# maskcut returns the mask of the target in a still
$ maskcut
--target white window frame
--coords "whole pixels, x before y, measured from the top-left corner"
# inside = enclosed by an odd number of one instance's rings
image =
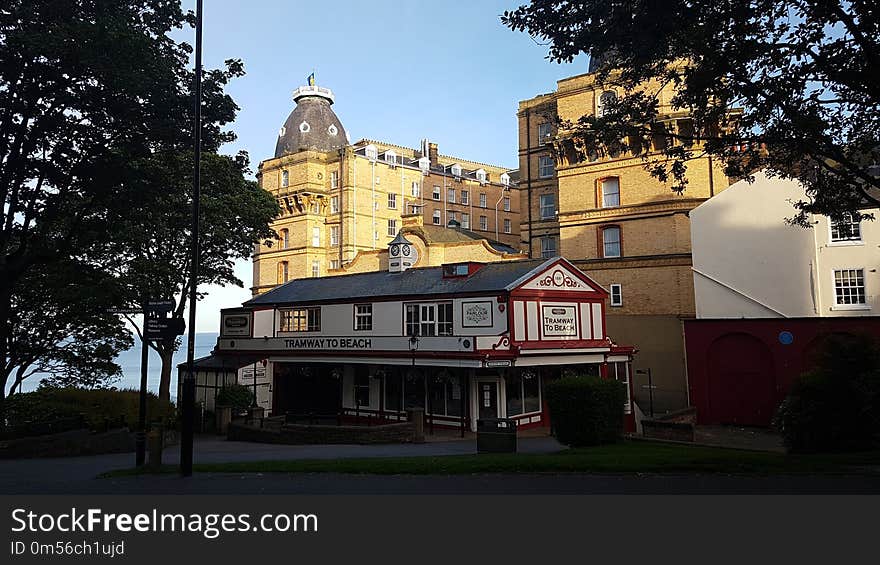
[[[354,331],[372,331],[373,327],[373,316],[372,303],[367,303],[363,304],[357,304],[353,305],[354,313]]]
[[[414,197],[420,197],[421,191],[421,189],[420,182],[416,181],[412,181],[411,186],[411,196]]]
[[[327,267],[331,270],[335,270],[340,268],[339,260],[337,259],[331,259],[329,262],[329,267]]]
[[[432,215],[432,221],[433,225],[441,225],[442,222],[440,209],[439,211],[435,209]]]
[[[508,234],[512,233],[512,223],[510,219],[506,217],[503,221],[503,233]]]
[[[392,209],[397,210],[397,194],[393,192],[389,192],[387,196],[387,205],[388,209]]]
[[[556,196],[555,193],[547,193],[539,196],[539,218],[542,220],[555,219],[557,210]],[[545,203],[545,198],[553,199],[549,205]],[[546,211],[549,210],[549,213]]]
[[[439,185],[435,185],[433,186],[432,195],[432,199],[436,201],[440,201],[442,196],[441,189]]]
[[[539,178],[543,179],[552,178],[555,173],[555,163],[553,158],[549,156],[540,156],[539,159]]]
[[[833,289],[834,299],[832,310],[868,310],[872,308],[868,302],[868,292],[866,276],[866,269],[862,267],[846,267],[848,268],[831,269],[831,288]],[[861,288],[861,297],[864,302],[844,303],[840,303],[839,299],[837,281],[837,273],[845,271],[860,272],[861,279],[862,283],[861,287],[857,286],[849,286],[840,288]]]
[[[479,229],[482,231],[488,231],[488,217],[484,215],[480,215],[479,218]]]
[[[611,226],[606,226],[601,228],[602,257],[605,258],[617,258],[622,257],[622,231],[621,226],[613,225]],[[617,230],[617,254],[609,255],[607,251],[606,233],[611,230]]]
[[[455,189],[452,187],[447,187],[446,194],[446,199],[447,203],[456,203],[456,196]]]
[[[479,196],[479,207],[483,208],[487,208],[487,197],[486,193],[480,193]]]
[[[467,190],[461,190],[460,193],[460,203],[463,205],[468,205],[469,203],[469,191]]]
[[[622,285],[618,283],[611,283],[610,286],[610,305],[614,307],[618,307],[623,306]]]
[[[454,309],[452,301],[440,301],[442,302],[421,303],[423,302],[403,303],[404,334],[408,336],[416,335],[411,332],[414,325],[418,329],[418,337],[454,336]],[[443,313],[448,313],[450,319],[441,321],[441,307],[443,307]],[[414,320],[411,316],[412,312],[416,314]]]
[[[856,222],[852,221],[852,215],[846,212],[845,217],[849,219],[849,224],[856,226],[855,230],[859,233],[857,238],[834,238],[835,222],[828,216],[828,237],[829,245],[838,246],[860,245],[864,245],[864,241],[862,235],[862,229],[861,220]]]
[[[552,124],[549,122],[543,122],[538,125],[538,134],[539,144],[543,144],[550,140],[552,135]]]
[[[338,171],[331,171],[330,176],[330,188],[332,189],[336,189],[339,187],[338,178]]]
[[[337,214],[339,211],[339,196],[332,196],[330,199],[330,212],[333,214]]]
[[[330,245],[335,247],[339,245],[339,225],[331,225],[330,228]]]
[[[321,307],[307,307],[305,308],[296,308],[279,310],[279,316],[278,320],[279,326],[279,332],[291,333],[317,332],[321,331]],[[293,326],[289,326],[285,330],[285,321],[295,321],[299,322]],[[304,329],[300,322],[304,322]]]
[[[461,223],[461,227],[464,229],[470,229],[470,214],[468,213],[462,213]]]
[[[387,234],[390,238],[396,236],[397,232],[397,219],[387,219]]]
[[[312,247],[321,247],[321,228],[317,226],[312,228]]]
[[[551,258],[557,256],[557,244],[555,236],[546,236],[541,238],[541,258]],[[548,245],[548,243],[552,243],[552,247]]]
[[[505,196],[504,198],[503,196],[503,209],[506,213],[511,211],[511,199],[509,196]]]
[[[317,278],[320,277],[320,261],[316,260],[312,261],[311,269],[311,273],[313,278]]]
[[[289,187],[289,171],[287,170],[282,170],[281,175],[281,187],[284,188]]]
[[[611,208],[620,206],[620,181],[619,177],[606,177],[600,181],[601,199],[602,208]],[[606,193],[605,186],[606,188],[606,182],[612,181],[612,180],[616,182],[616,192]],[[616,203],[609,203],[608,200],[607,195],[612,195],[616,196]]]

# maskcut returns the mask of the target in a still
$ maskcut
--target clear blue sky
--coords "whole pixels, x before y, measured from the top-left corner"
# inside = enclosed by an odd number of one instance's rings
[[[440,153],[508,167],[517,166],[517,132],[516,113],[518,101],[554,90],[557,79],[587,71],[587,57],[581,56],[571,64],[559,65],[546,60],[547,49],[525,34],[514,32],[500,24],[499,15],[523,3],[516,0],[408,0],[350,1],[210,0],[204,1],[204,65],[213,69],[229,58],[242,58],[247,74],[230,85],[228,91],[242,108],[233,127],[239,140],[224,149],[230,153],[244,148],[250,154],[253,167],[273,155],[277,133],[293,106],[291,94],[315,70],[318,84],[332,89],[337,98],[334,109],[354,141],[365,137],[416,148],[424,136],[439,144]],[[220,307],[236,306],[249,297],[248,290],[211,288],[198,313],[198,331],[217,331]],[[235,270],[248,288],[251,284],[250,262],[244,262]],[[195,0],[183,0],[184,9],[195,9]]]

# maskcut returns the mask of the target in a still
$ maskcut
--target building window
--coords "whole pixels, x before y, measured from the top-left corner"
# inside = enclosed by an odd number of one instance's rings
[[[387,222],[387,235],[390,237],[394,237],[397,233],[397,219],[389,219]]]
[[[417,181],[412,181],[411,186],[411,196],[414,197],[420,197],[421,190],[420,187],[420,183]]]
[[[340,262],[338,259],[334,259],[329,261],[329,269],[331,270],[335,270],[340,268]]]
[[[338,196],[334,196],[330,198],[330,209],[331,213],[335,214],[339,212],[339,198]]]
[[[485,193],[480,193],[479,196],[479,205],[482,209],[487,207],[487,197]]]
[[[596,114],[600,117],[604,116],[606,113],[610,104],[612,104],[617,98],[615,91],[603,91],[598,98]]]
[[[555,169],[554,162],[553,158],[548,156],[543,156],[539,158],[539,178],[549,178],[553,177]]]
[[[505,382],[508,417],[523,414],[541,412],[540,377],[536,370],[524,369],[520,371],[509,371],[505,376]]]
[[[504,233],[509,234],[511,233],[512,226],[511,224],[511,220],[507,218],[503,220],[503,227]]]
[[[851,213],[846,213],[838,220],[831,220],[831,242],[843,242],[860,241],[862,240],[859,220],[855,220]]]
[[[465,190],[462,190],[460,196],[461,204],[466,205],[470,204],[469,203],[469,191]]]
[[[549,142],[551,139],[551,132],[552,124],[548,122],[545,122],[538,125],[538,136],[539,144],[543,144]]]
[[[390,193],[388,194],[387,203],[387,207],[390,209],[397,209],[397,202],[396,193]]]
[[[283,248],[285,249],[289,248],[289,230],[285,228],[281,230],[280,236],[282,247]]]
[[[608,363],[608,376],[625,385],[626,389],[626,400],[624,406],[625,413],[631,413],[631,404],[629,380],[629,374],[630,368],[629,363],[625,362]]]
[[[368,159],[372,161],[376,161],[378,157],[378,148],[374,145],[371,144],[366,146],[365,151],[365,155]]]
[[[311,267],[312,273],[312,277],[316,278],[320,276],[320,262],[317,260],[313,260],[312,263]]]
[[[610,306],[623,306],[622,297],[622,284],[610,284]]]
[[[436,185],[433,188],[432,196],[433,200],[439,201],[441,198],[441,194],[440,187]]]
[[[844,269],[834,271],[835,301],[836,306],[857,306],[866,304],[866,295],[863,269]]]
[[[451,168],[452,175],[454,176],[456,180],[460,180],[460,179],[462,172],[462,168],[459,164],[454,164]]]
[[[616,207],[620,206],[620,200],[619,179],[616,177],[601,180],[602,200],[602,207]]]
[[[601,229],[603,248],[603,257],[610,258],[621,257],[621,231],[619,227],[614,226]]]
[[[320,234],[321,230],[320,227],[312,227],[312,247],[320,247],[321,243],[321,239]]]
[[[286,260],[278,263],[278,270],[277,283],[282,284],[288,282],[289,278],[289,264]]]
[[[479,218],[479,229],[484,231],[488,230],[488,220],[487,216],[481,215]]]
[[[503,200],[503,210],[507,212],[511,212],[511,201],[510,197],[504,197]]]
[[[440,210],[434,210],[432,218],[432,221],[434,225],[440,225],[441,223],[441,214]]]
[[[289,171],[285,170],[281,172],[281,186],[284,187],[288,187],[289,185]]]
[[[547,219],[554,219],[556,215],[556,203],[555,194],[549,193],[551,194],[546,194],[540,195],[539,203],[540,207],[540,217],[542,220]]]
[[[506,172],[499,176],[500,180],[500,181],[503,186],[509,186],[510,184],[510,175]]]
[[[321,311],[320,307],[315,307],[311,308],[304,308],[280,311],[280,331],[285,332],[311,332],[320,331],[321,327]]]
[[[330,246],[338,246],[339,242],[339,226],[335,225],[330,227]]]
[[[436,304],[405,304],[405,324],[407,336],[453,336],[453,304],[449,302]]]
[[[386,163],[390,165],[394,168],[397,163],[397,154],[393,150],[389,150],[384,153],[384,159]]]
[[[470,215],[467,213],[463,213],[461,219],[461,227],[465,229],[470,229]]]
[[[372,304],[358,304],[354,306],[355,312],[354,329],[359,331],[364,330],[372,330]]]
[[[338,182],[338,171],[331,171],[330,176],[330,188],[333,189],[337,189],[339,185]]]
[[[455,203],[456,202],[455,193],[455,189],[453,188],[447,188],[447,202],[451,203]]]
[[[541,257],[546,259],[547,258],[551,258],[556,256],[556,241],[555,237],[549,236],[541,238]]]
[[[355,375],[355,400],[356,406],[370,406],[370,377],[366,367],[358,367],[358,370]]]
[[[481,169],[480,169],[475,172],[476,179],[481,183],[479,184],[485,184],[488,180],[487,174],[485,170]]]
[[[312,203],[311,208],[311,212],[314,214],[320,214],[321,212],[321,207],[320,202],[316,200]]]

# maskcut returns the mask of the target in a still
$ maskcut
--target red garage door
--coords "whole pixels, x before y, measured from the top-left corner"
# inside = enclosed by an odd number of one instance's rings
[[[713,342],[709,349],[708,368],[708,383],[709,405],[711,412],[710,420],[717,423],[753,426],[766,426],[770,425],[776,406],[776,384],[774,375],[772,357],[769,349],[763,342],[752,336],[741,332],[722,336]]]

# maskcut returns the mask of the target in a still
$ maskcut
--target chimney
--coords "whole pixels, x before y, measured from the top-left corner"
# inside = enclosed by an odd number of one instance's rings
[[[428,154],[431,166],[433,167],[438,165],[439,159],[438,146],[436,143],[430,142],[428,145]]]

